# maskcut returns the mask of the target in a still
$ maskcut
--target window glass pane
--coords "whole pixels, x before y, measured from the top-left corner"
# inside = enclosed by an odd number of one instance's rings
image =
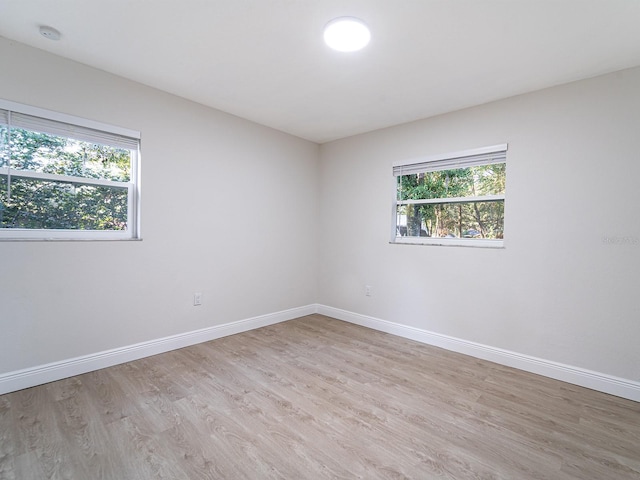
[[[501,163],[464,168],[398,176],[398,200],[423,199],[451,198],[472,196],[497,195],[505,193],[505,183],[506,163]]]
[[[474,178],[475,191],[477,195],[505,195],[506,175],[506,163],[498,163],[498,164],[470,167]]]
[[[16,169],[80,177],[96,178],[126,182],[130,181],[131,173],[131,151],[126,149],[111,147],[18,128],[11,128],[11,168]]]
[[[463,238],[502,239],[504,230],[504,200],[497,201],[444,203],[413,205],[401,205],[397,207],[396,235],[412,237]]]
[[[0,175],[0,227],[4,227],[4,220],[6,213],[5,213],[7,209],[8,205],[8,197],[7,199],[8,191],[8,184],[7,175]]]
[[[0,188],[3,192],[0,202],[0,228],[95,230],[127,230],[128,188],[105,186],[80,185],[61,182],[11,177],[10,199],[7,199],[7,175],[0,175]]]
[[[6,125],[0,124],[0,168],[8,167],[8,139],[7,134],[8,130]]]

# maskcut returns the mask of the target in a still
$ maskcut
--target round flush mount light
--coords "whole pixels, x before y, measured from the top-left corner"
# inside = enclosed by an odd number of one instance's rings
[[[40,26],[39,29],[40,34],[47,39],[56,41],[60,39],[61,35],[59,31],[51,27],[47,26]]]
[[[325,27],[324,32],[324,39],[326,44],[332,49],[343,52],[351,52],[359,50],[363,48],[369,43],[371,36],[369,29],[363,21],[354,17],[340,17],[330,21]]]

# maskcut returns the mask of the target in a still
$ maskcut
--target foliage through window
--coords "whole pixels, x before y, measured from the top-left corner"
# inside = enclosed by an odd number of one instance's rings
[[[413,243],[451,245],[502,246],[504,235],[504,215],[506,176],[506,145],[501,145],[394,164],[393,172],[396,180],[396,195],[394,213],[395,229],[392,240],[397,243]]]
[[[104,239],[137,238],[137,164],[139,149],[139,133],[61,114],[0,100],[0,238],[19,239]]]

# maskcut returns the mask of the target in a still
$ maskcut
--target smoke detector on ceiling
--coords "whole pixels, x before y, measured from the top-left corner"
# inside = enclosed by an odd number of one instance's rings
[[[59,31],[51,27],[47,26],[40,26],[39,29],[40,34],[44,37],[50,40],[56,41],[60,39],[61,35]]]

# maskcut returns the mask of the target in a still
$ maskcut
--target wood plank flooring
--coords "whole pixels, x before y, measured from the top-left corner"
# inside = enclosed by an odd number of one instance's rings
[[[468,357],[318,315],[313,315],[91,373],[0,396],[0,480],[69,479],[80,480],[201,479],[574,479],[589,480],[640,479],[640,404]]]

